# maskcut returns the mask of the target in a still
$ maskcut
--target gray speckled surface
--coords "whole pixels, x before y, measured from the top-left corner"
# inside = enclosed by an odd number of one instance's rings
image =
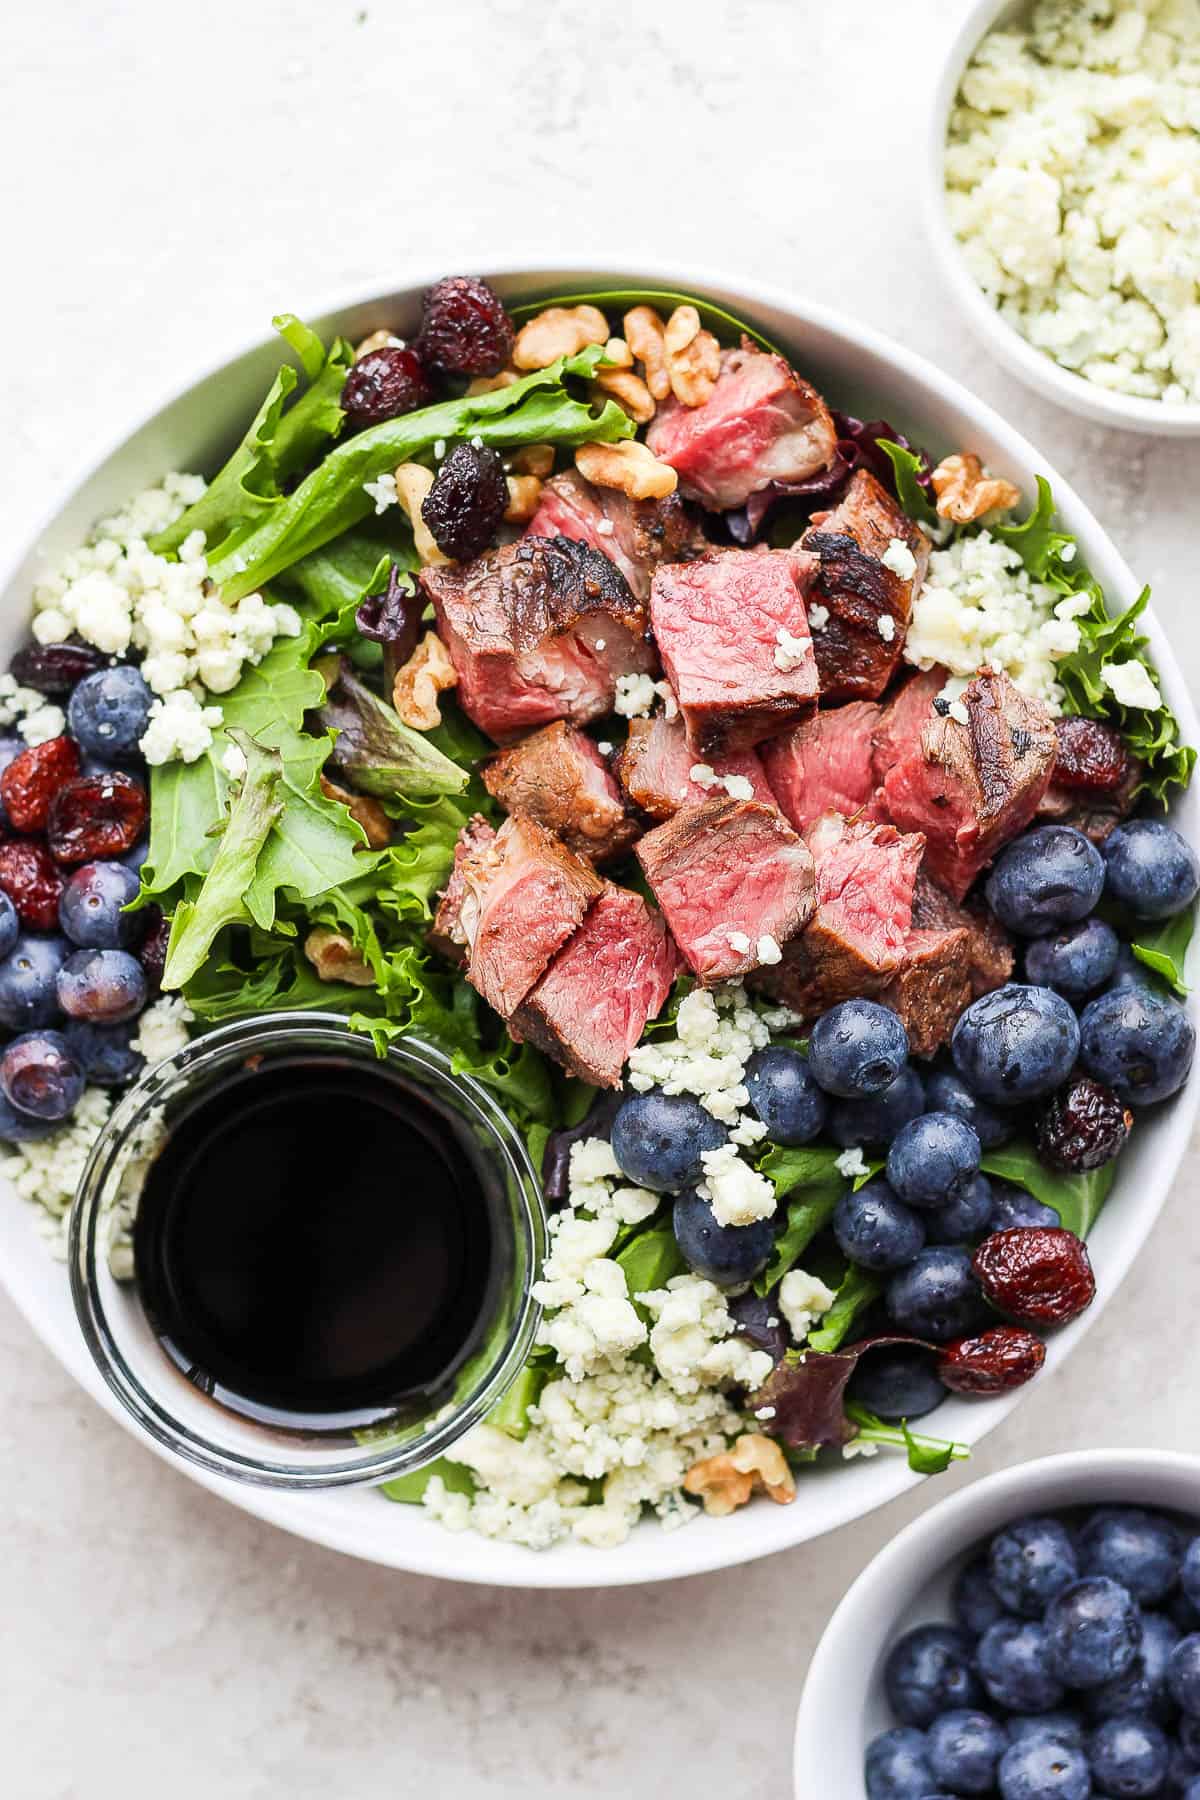
[[[77,0],[26,1],[5,24],[6,105],[0,113],[0,209],[19,245],[0,293],[4,356],[0,488],[5,533],[19,532],[86,452],[222,343],[247,335],[279,308],[416,262],[469,267],[485,244],[532,261],[604,252],[738,267],[848,309],[936,358],[1004,409],[1077,484],[1156,595],[1189,675],[1197,673],[1195,512],[1200,449],[1103,432],[1050,409],[1013,384],[968,336],[930,268],[917,208],[923,105],[939,40],[961,10],[952,0],[859,0],[850,26],[842,8],[803,0],[608,6],[448,0],[426,9],[334,0],[214,0],[199,13],[137,0],[101,10]],[[79,1393],[0,1298],[0,1527],[0,1765],[19,1800],[349,1795],[612,1796],[697,1788],[763,1800],[785,1793],[793,1709],[809,1651],[838,1596],[872,1552],[927,1501],[927,1489],[809,1549],[746,1569],[652,1590],[568,1595],[486,1592],[382,1572],[288,1539],[224,1506],[145,1453]],[[1200,1376],[1191,1305],[1200,1265],[1190,1214],[1200,1186],[1192,1157],[1153,1241],[1068,1372],[1039,1389],[952,1484],[1056,1448],[1103,1443],[1193,1447],[1188,1398]]]

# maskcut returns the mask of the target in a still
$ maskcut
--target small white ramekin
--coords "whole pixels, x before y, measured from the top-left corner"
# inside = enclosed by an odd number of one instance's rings
[[[944,184],[944,153],[950,113],[968,63],[982,39],[995,26],[1018,19],[1029,10],[1029,0],[974,0],[948,44],[929,116],[925,180],[926,222],[933,249],[949,288],[996,359],[1038,393],[1097,423],[1148,434],[1175,437],[1200,437],[1200,403],[1175,405],[1113,393],[1066,369],[1030,343],[1000,315],[970,272],[949,220]]]
[[[1053,1456],[994,1474],[925,1511],[869,1563],[833,1614],[813,1656],[800,1701],[794,1755],[796,1800],[813,1800],[822,1793],[841,1800],[865,1800],[864,1754],[872,1737],[896,1723],[887,1707],[881,1679],[885,1656],[893,1641],[915,1624],[948,1619],[952,1577],[971,1551],[1007,1521],[1046,1509],[1125,1501],[1200,1515],[1200,1457],[1155,1450],[1090,1450]]]

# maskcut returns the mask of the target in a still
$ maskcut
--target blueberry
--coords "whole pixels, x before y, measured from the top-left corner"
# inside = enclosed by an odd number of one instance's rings
[[[981,1636],[986,1629],[1004,1615],[1005,1610],[990,1581],[986,1556],[979,1556],[964,1565],[955,1577],[952,1592],[952,1610],[959,1625],[976,1637]]]
[[[933,1775],[928,1763],[926,1738],[923,1732],[909,1728],[895,1728],[878,1735],[868,1747],[865,1760],[865,1783],[868,1800],[924,1800],[933,1790]]]
[[[1089,1717],[1098,1720],[1130,1713],[1162,1720],[1173,1712],[1166,1685],[1167,1666],[1171,1654],[1180,1637],[1179,1629],[1165,1616],[1156,1612],[1144,1612],[1141,1618],[1142,1631],[1138,1652],[1126,1673],[1089,1691],[1086,1698]]]
[[[63,1035],[71,1054],[81,1067],[88,1082],[107,1087],[121,1085],[140,1073],[145,1059],[130,1046],[136,1028],[133,1021],[110,1025],[96,1024],[83,1020],[69,1019],[63,1026]]]
[[[1200,1633],[1186,1635],[1174,1647],[1169,1657],[1167,1669],[1167,1689],[1177,1706],[1190,1717],[1200,1719]]]
[[[59,1128],[59,1120],[36,1118],[17,1109],[0,1092],[0,1142],[15,1144],[40,1139]]]
[[[1170,1596],[1164,1609],[1167,1615],[1184,1635],[1200,1631],[1200,1607],[1181,1589]]]
[[[969,1251],[944,1245],[921,1250],[910,1265],[893,1276],[886,1291],[886,1308],[893,1322],[902,1330],[941,1343],[965,1334],[980,1322],[984,1309],[980,1287],[972,1269]]]
[[[1180,1567],[1180,1581],[1184,1594],[1193,1607],[1200,1609],[1200,1537],[1194,1537],[1188,1543],[1183,1554]]]
[[[898,1195],[911,1205],[922,1208],[946,1206],[968,1187],[979,1168],[982,1147],[974,1129],[953,1114],[927,1113],[903,1126],[891,1143],[887,1158],[887,1178]]]
[[[1071,826],[1058,824],[1039,827],[1023,834],[1002,850],[986,883],[986,896],[992,911],[1004,926],[1020,936],[1036,937],[1061,925],[1087,917],[1099,900],[1104,886],[1104,862],[1095,846],[1080,832]]]
[[[1116,970],[1120,941],[1111,926],[1094,917],[1072,925],[1054,935],[1033,940],[1025,951],[1025,973],[1029,983],[1053,988],[1074,1000],[1105,985]]]
[[[1140,919],[1157,920],[1172,917],[1188,906],[1200,891],[1200,859],[1180,833],[1160,819],[1136,819],[1118,826],[1102,845],[1106,889],[1109,895]]]
[[[766,1218],[744,1226],[721,1226],[715,1218],[710,1203],[691,1189],[676,1197],[673,1209],[673,1228],[676,1241],[690,1269],[721,1288],[740,1286],[753,1280],[770,1261],[775,1242],[773,1221]]]
[[[1073,1068],[1079,1049],[1080,1027],[1074,1012],[1064,998],[1049,988],[1010,983],[973,1001],[961,1014],[952,1033],[951,1047],[956,1067],[969,1088],[984,1099],[1007,1106],[1046,1096],[1062,1083]]]
[[[1186,1755],[1200,1772],[1200,1720],[1184,1713],[1178,1720],[1177,1728],[1180,1745]]]
[[[725,1128],[693,1098],[652,1093],[634,1096],[625,1102],[615,1116],[611,1132],[611,1145],[615,1159],[628,1179],[654,1191],[679,1191],[696,1185],[704,1175],[701,1153],[719,1148],[728,1141]]]
[[[848,1396],[885,1421],[914,1420],[926,1416],[945,1400],[947,1390],[938,1377],[930,1353],[907,1347],[881,1347],[861,1358],[848,1386]]]
[[[991,1184],[982,1174],[975,1174],[966,1188],[962,1189],[950,1202],[925,1214],[927,1237],[930,1243],[962,1244],[976,1239],[992,1228],[993,1201]]]
[[[790,1346],[790,1335],[785,1321],[780,1313],[777,1291],[762,1297],[749,1288],[745,1293],[728,1298],[726,1303],[728,1312],[734,1321],[735,1334],[743,1338],[755,1347],[767,1351],[776,1362],[783,1357]]]
[[[1030,1741],[1063,1745],[1079,1749],[1084,1749],[1084,1728],[1078,1717],[1067,1710],[1040,1714],[1015,1714],[1007,1720],[1007,1730],[1011,1743]]]
[[[755,1053],[746,1065],[745,1084],[749,1093],[751,1109],[765,1126],[771,1141],[786,1146],[801,1146],[816,1137],[824,1125],[829,1104],[812,1073],[806,1058],[798,1051],[784,1047],[772,1046]]]
[[[992,1179],[993,1204],[991,1227],[993,1232],[1022,1227],[1059,1227],[1061,1223],[1058,1213],[1051,1207],[1039,1201],[1025,1190],[1009,1182]]]
[[[1200,1800],[1200,1770],[1177,1747],[1172,1749],[1169,1758],[1167,1783],[1164,1793],[1178,1794],[1180,1800]]]
[[[984,1688],[995,1703],[1009,1710],[1020,1712],[1045,1712],[1059,1706],[1064,1696],[1064,1686],[1051,1668],[1047,1632],[1042,1622],[1007,1618],[999,1620],[984,1633],[977,1646],[976,1663]]]
[[[866,999],[852,999],[833,1007],[815,1022],[808,1049],[811,1072],[825,1091],[843,1099],[863,1098],[880,1092],[896,1079],[908,1058],[908,1038],[902,1022],[893,1010]]]
[[[925,1242],[925,1226],[916,1212],[900,1200],[886,1181],[877,1177],[855,1192],[846,1192],[839,1201],[833,1215],[833,1231],[839,1247],[850,1261],[862,1267],[878,1271],[901,1268],[911,1262]]]
[[[0,963],[0,1023],[14,1030],[32,1029],[53,1023],[58,1016],[57,978],[71,947],[61,938],[21,933],[11,951]]]
[[[1110,1507],[1086,1520],[1079,1533],[1080,1563],[1083,1573],[1107,1575],[1127,1589],[1141,1605],[1153,1605],[1164,1598],[1179,1577],[1182,1548],[1179,1531],[1167,1518],[1136,1507]]]
[[[1080,1025],[1080,1059],[1087,1072],[1114,1089],[1122,1100],[1131,1105],[1149,1104],[1174,1094],[1187,1080],[1195,1049],[1195,1030],[1184,1011],[1172,1001],[1145,988],[1126,984],[1096,998],[1085,1008]]]
[[[58,1006],[70,1016],[98,1023],[113,1024],[133,1017],[144,1005],[146,998],[145,974],[137,958],[125,951],[116,949],[80,949],[68,956],[57,976]]]
[[[925,1078],[926,1105],[928,1110],[953,1114],[975,1129],[983,1149],[998,1147],[1012,1137],[1015,1127],[1011,1116],[987,1106],[966,1085],[954,1070],[939,1070]]]
[[[1055,1518],[1034,1516],[1020,1520],[996,1534],[990,1545],[989,1566],[992,1586],[1009,1611],[1031,1619],[1042,1616],[1049,1601],[1079,1577],[1075,1547],[1066,1528]]]
[[[139,671],[127,664],[97,671],[83,678],[74,689],[68,703],[68,728],[84,751],[106,759],[120,760],[136,752],[139,741],[146,731],[153,695]]]
[[[897,1641],[887,1655],[884,1668],[884,1686],[893,1712],[905,1725],[925,1727],[949,1708],[975,1706],[981,1694],[971,1667],[971,1647],[969,1638],[956,1628],[941,1624],[924,1624],[909,1631]]]
[[[84,947],[117,948],[131,945],[141,934],[145,921],[144,915],[122,911],[137,895],[140,885],[138,876],[118,862],[91,862],[77,869],[65,886],[59,902],[59,921],[62,931],[77,945]]]
[[[1088,1748],[1091,1771],[1104,1792],[1119,1800],[1159,1794],[1169,1766],[1169,1744],[1162,1730],[1151,1720],[1127,1715],[1104,1721],[1092,1735]]]
[[[958,1708],[944,1713],[931,1724],[927,1733],[928,1757],[931,1768],[938,1781],[959,1796],[993,1793],[997,1766],[1008,1741],[1004,1729],[985,1712]]]
[[[1092,1574],[1072,1584],[1056,1596],[1046,1608],[1045,1624],[1052,1668],[1064,1685],[1074,1688],[1093,1688],[1124,1673],[1134,1661],[1140,1640],[1141,1618],[1131,1594],[1109,1577]]]
[[[8,1101],[22,1112],[40,1119],[61,1121],[71,1113],[81,1097],[84,1089],[84,1073],[63,1036],[57,1031],[43,1029],[22,1034],[11,1040],[0,1054],[0,1089]]]
[[[892,1083],[877,1094],[860,1099],[839,1101],[830,1109],[827,1127],[828,1135],[843,1148],[886,1144],[902,1126],[923,1112],[926,1104],[921,1076],[910,1066],[906,1066]]]
[[[1092,1790],[1087,1758],[1079,1748],[1052,1741],[1025,1738],[1009,1746],[1001,1758],[998,1769],[998,1790],[1002,1800],[1089,1800]]]
[[[7,956],[16,943],[20,930],[19,919],[12,901],[6,892],[0,888],[0,958]]]

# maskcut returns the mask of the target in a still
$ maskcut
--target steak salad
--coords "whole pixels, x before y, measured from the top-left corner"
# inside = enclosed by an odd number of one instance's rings
[[[378,1045],[415,1033],[492,1091],[524,1132],[550,1207],[537,1347],[500,1404],[437,1465],[383,1488],[442,1522],[531,1545],[620,1543],[647,1510],[671,1528],[764,1498],[794,1504],[810,1464],[897,1447],[926,1472],[965,1451],[912,1429],[949,1394],[1002,1394],[1038,1372],[1049,1333],[1086,1309],[1095,1287],[1085,1242],[1138,1117],[1184,1085],[1195,1048],[1182,978],[1200,866],[1164,809],[1193,770],[1137,629],[1147,596],[1113,618],[1042,482],[1026,497],[961,445],[936,461],[891,424],[841,414],[779,350],[721,311],[680,294],[587,294],[509,312],[485,282],[453,276],[428,293],[418,336],[326,345],[290,314],[276,321],[304,376],[287,362],[228,462],[208,479],[169,473],[37,583],[30,642],[1,681],[0,852],[0,1128],[10,1175],[59,1234],[86,1154],[122,1083],[208,1025],[248,1014],[313,1007],[343,1013]],[[129,1235],[113,1222],[113,1267],[129,1272]]]

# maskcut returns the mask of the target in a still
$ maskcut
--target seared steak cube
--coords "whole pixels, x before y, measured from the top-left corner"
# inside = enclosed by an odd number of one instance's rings
[[[564,471],[547,480],[525,535],[552,538],[559,535],[588,544],[611,559],[626,580],[634,596],[644,603],[648,599],[653,572],[660,563],[681,561],[706,549],[708,544],[694,514],[678,494],[656,500],[633,501],[616,489],[597,487],[574,470]]]
[[[873,734],[879,722],[881,708],[869,702],[859,702],[819,711],[808,721],[762,744],[759,752],[774,799],[793,826],[802,832],[828,811],[850,817],[870,810],[876,786],[873,764]]]
[[[752,551],[716,550],[688,564],[660,566],[653,580],[650,604],[652,626],[662,660],[684,718],[690,743],[703,759],[750,747],[811,714],[817,704],[817,671],[803,598],[816,568],[816,560],[797,551]]]
[[[646,611],[612,561],[589,545],[563,537],[549,539],[527,537],[464,564],[424,569],[419,580],[435,607],[439,630],[458,675],[457,697],[468,717],[497,742],[508,742],[530,728],[561,718],[580,724],[612,712],[618,676],[653,670],[656,658],[646,636]]]
[[[971,987],[971,997],[975,998],[1005,984],[1014,972],[1014,951],[1007,932],[982,901],[974,899],[962,906],[934,883],[923,869],[918,873],[913,900],[913,930],[937,929],[947,932],[964,931],[966,939],[963,952]]]
[[[895,671],[902,651],[914,600],[927,568],[930,546],[925,534],[909,519],[869,471],[858,470],[837,507],[816,517],[800,544],[820,557],[820,570],[809,602],[821,606],[827,615],[820,629],[814,629],[814,645],[823,700],[880,697]]]
[[[966,930],[928,928],[911,930],[906,938],[902,965],[877,998],[898,1013],[907,1031],[912,1055],[929,1058],[948,1041],[958,1017],[974,997],[969,964],[969,934]]]
[[[662,712],[651,717],[631,719],[627,740],[615,764],[617,779],[633,804],[642,812],[657,820],[668,819],[685,806],[702,803],[713,790],[713,777],[732,781],[735,798],[751,798],[769,805],[775,803],[761,761],[755,750],[737,751],[699,765],[696,754],[689,745],[680,715],[668,719]],[[705,771],[700,781],[693,780],[691,771],[698,766]]]
[[[430,946],[449,961],[465,966],[467,955],[467,938],[462,923],[461,912],[466,889],[463,866],[468,859],[489,846],[495,838],[495,831],[482,815],[476,813],[461,831],[455,845],[452,867],[446,888],[442,891],[428,935]]]
[[[506,1021],[544,973],[555,954],[579,927],[588,909],[603,890],[603,882],[589,866],[535,820],[518,814],[508,818],[490,843],[462,863],[464,890],[460,911],[461,928],[468,947],[467,979]]]
[[[836,427],[824,399],[779,356],[761,350],[745,340],[740,348],[722,352],[719,379],[706,404],[689,408],[670,398],[661,405],[647,433],[647,443],[657,458],[675,467],[683,494],[718,512],[742,506],[753,493],[773,482],[791,483],[805,480],[831,464],[836,451]]]
[[[577,854],[596,864],[609,860],[627,850],[638,835],[638,827],[631,818],[620,790],[596,746],[585,733],[559,720],[497,754],[484,764],[480,773],[488,790],[508,812],[527,813],[561,838]]]
[[[679,967],[679,957],[661,915],[650,908],[638,894],[608,883],[580,926],[509,1021],[513,1038],[528,1040],[580,1078],[606,1088],[619,1086],[625,1061],[640,1038],[647,1022],[661,1011]]]
[[[712,799],[683,811],[639,840],[637,855],[678,946],[693,973],[706,985],[741,976],[778,954],[810,916],[813,904],[813,860],[806,846],[774,807],[729,799]]]

